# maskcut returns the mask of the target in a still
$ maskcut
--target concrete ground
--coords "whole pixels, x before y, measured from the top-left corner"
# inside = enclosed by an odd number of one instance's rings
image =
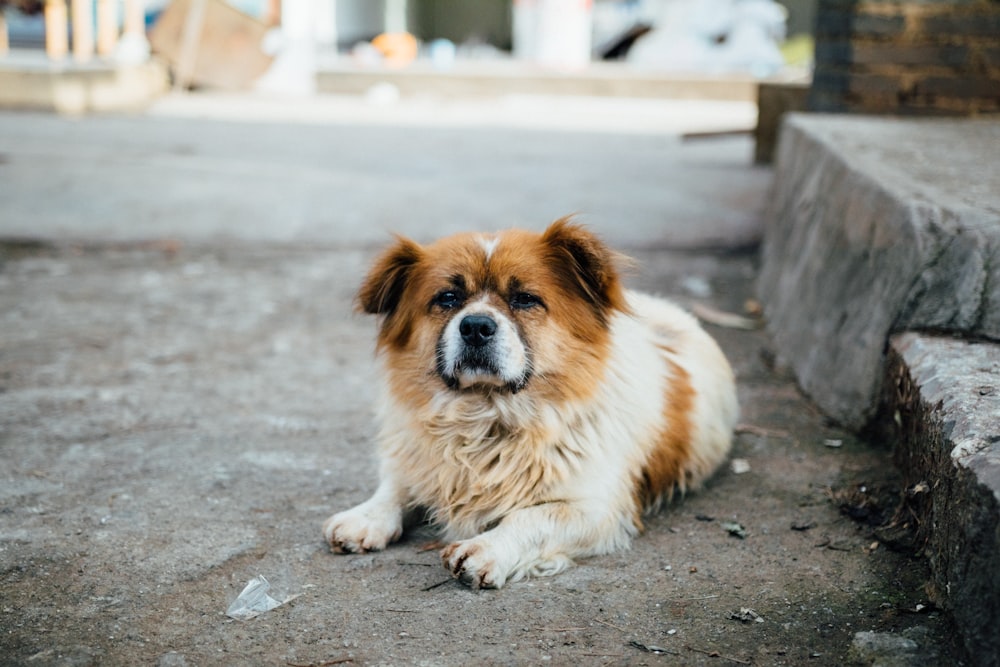
[[[722,471],[707,488],[655,515],[630,551],[583,561],[563,575],[513,584],[499,591],[470,591],[448,577],[435,552],[421,549],[434,535],[425,528],[381,554],[330,555],[319,533],[323,518],[368,497],[377,477],[370,450],[373,322],[352,312],[351,299],[367,263],[392,229],[425,239],[456,230],[541,225],[571,211],[639,262],[630,285],[737,313],[754,294],[756,249],[771,172],[750,166],[753,146],[745,135],[680,141],[721,106],[663,107],[664,123],[647,103],[623,101],[583,120],[569,109],[561,126],[551,101],[523,100],[515,121],[496,112],[481,122],[444,122],[456,110],[447,104],[434,113],[407,103],[362,114],[357,102],[293,108],[197,98],[168,101],[142,116],[69,119],[31,114],[0,114],[0,362],[0,663],[33,665],[632,664],[874,664],[881,648],[906,665],[962,664],[949,619],[928,602],[926,565],[873,538],[871,525],[892,512],[897,483],[888,451],[863,443],[829,423],[800,395],[764,333],[709,325],[736,369],[743,415],[732,455],[744,463]],[[247,581],[259,574],[273,583],[272,596],[289,602],[248,622],[224,615]]]

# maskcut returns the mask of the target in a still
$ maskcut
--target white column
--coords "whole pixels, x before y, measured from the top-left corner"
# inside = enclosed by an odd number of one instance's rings
[[[118,0],[97,0],[97,53],[102,56],[112,55],[117,45],[119,31],[118,26]]]
[[[74,58],[77,62],[87,62],[94,56],[94,31],[93,27],[94,11],[94,0],[71,0],[72,49]]]
[[[44,11],[46,50],[48,57],[53,60],[63,60],[68,52],[68,17],[66,0],[46,0]]]
[[[320,49],[331,50],[336,50],[337,44],[336,0],[320,0],[317,4],[316,39]]]
[[[544,66],[562,69],[583,69],[590,63],[592,43],[592,0],[515,0],[513,8],[514,52],[517,57],[532,61]]]
[[[385,0],[385,9],[384,32],[389,34],[398,33],[402,33],[407,31],[407,0]]]
[[[9,51],[9,43],[8,30],[5,17],[2,10],[0,10],[0,56],[7,55]]]

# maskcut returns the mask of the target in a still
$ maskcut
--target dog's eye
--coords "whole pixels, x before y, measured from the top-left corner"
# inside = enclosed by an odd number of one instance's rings
[[[436,295],[434,299],[433,304],[444,309],[452,309],[461,305],[462,301],[462,297],[459,292],[451,290],[447,290]]]
[[[519,292],[512,296],[510,303],[511,307],[515,309],[529,309],[542,304],[541,300],[535,295],[525,292]]]

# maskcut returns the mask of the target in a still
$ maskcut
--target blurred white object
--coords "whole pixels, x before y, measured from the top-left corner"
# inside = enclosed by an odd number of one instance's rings
[[[366,92],[364,98],[368,104],[378,106],[390,106],[399,102],[401,98],[401,92],[397,86],[388,82],[379,82],[370,87]]]
[[[592,35],[592,2],[588,0],[513,0],[513,40],[515,57],[534,62],[544,66],[565,69],[583,69],[590,63]]]
[[[781,69],[785,62],[778,46],[786,37],[787,9],[771,0],[738,0],[734,5],[734,21],[722,49],[722,54],[729,69],[749,71],[753,75],[761,77],[770,75]]]
[[[123,22],[123,32],[115,48],[114,57],[120,64],[135,65],[146,62],[150,56],[151,48],[146,36],[145,19],[145,3],[141,0],[125,0]]]
[[[364,67],[373,67],[381,65],[384,59],[382,53],[377,49],[368,41],[363,41],[355,44],[352,48],[350,53],[353,60],[357,65]]]
[[[273,30],[266,36],[264,48],[276,49],[274,61],[268,71],[256,81],[256,89],[261,92],[300,95],[308,95],[316,93],[317,51],[320,44],[335,43],[336,27],[331,3],[324,0],[296,0],[281,3],[281,27],[276,35]]]
[[[429,57],[432,65],[435,69],[443,71],[451,69],[454,65],[457,51],[455,44],[449,40],[445,39],[436,39],[429,44],[428,49]]]
[[[285,33],[278,28],[273,28],[265,34],[261,44],[261,49],[266,55],[275,56],[283,50],[287,45],[287,41]]]
[[[653,30],[638,40],[628,53],[628,61],[640,67],[676,71],[714,73],[747,72],[760,77],[772,74],[784,65],[779,46],[785,35],[787,9],[772,0],[662,0],[655,17]]]
[[[137,65],[146,62],[149,58],[151,51],[150,44],[144,35],[133,33],[124,33],[119,40],[114,52],[114,59],[119,63],[125,65]]]
[[[684,290],[689,294],[698,298],[709,298],[712,294],[712,289],[710,283],[703,276],[695,275],[691,275],[683,278],[681,284]]]
[[[739,458],[733,458],[730,463],[730,469],[733,474],[744,474],[750,471],[751,467],[747,459]]]

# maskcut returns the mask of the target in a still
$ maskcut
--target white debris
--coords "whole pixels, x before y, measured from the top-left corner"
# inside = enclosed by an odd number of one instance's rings
[[[682,279],[681,284],[682,288],[689,294],[698,298],[709,298],[712,294],[712,288],[708,280],[702,276],[690,275]]]
[[[640,38],[628,53],[628,61],[643,68],[693,72],[746,72],[758,77],[772,75],[783,67],[784,61],[778,45],[785,39],[787,11],[783,6],[772,0],[661,0],[650,33]]]
[[[256,617],[263,613],[274,609],[294,599],[297,595],[290,596],[281,601],[275,599],[268,595],[270,584],[265,577],[258,575],[249,581],[240,594],[227,609],[226,615],[237,620],[248,620]]]
[[[764,618],[752,609],[745,607],[741,607],[738,612],[730,612],[730,618],[734,620],[738,620],[744,623],[754,622],[759,623],[764,623]]]

